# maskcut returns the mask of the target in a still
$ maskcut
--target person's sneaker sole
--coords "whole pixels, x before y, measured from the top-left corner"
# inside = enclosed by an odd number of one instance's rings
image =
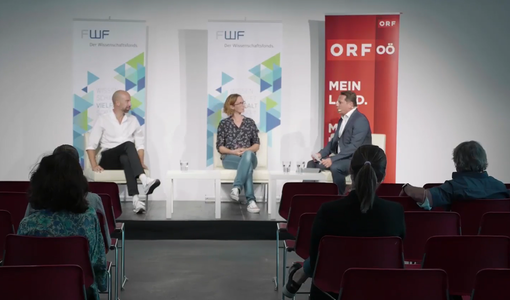
[[[298,287],[295,293],[292,293],[287,290],[287,286],[295,273],[296,272],[303,267],[300,264],[296,263],[292,265],[289,271],[289,273],[288,282],[283,286],[282,293],[285,296],[289,298],[294,298],[302,285],[298,285]]]
[[[146,193],[146,195],[149,195],[153,193],[153,192],[161,183],[159,179],[156,179],[154,183],[151,185]]]
[[[260,208],[256,209],[258,210],[252,210],[254,209],[247,208],[247,211],[251,213],[258,214],[256,213],[260,213]]]
[[[235,201],[239,201],[239,194],[236,194],[231,191],[230,195],[231,199]]]
[[[134,212],[137,214],[141,214],[145,213],[145,208],[140,208],[136,209],[133,209],[133,213]]]

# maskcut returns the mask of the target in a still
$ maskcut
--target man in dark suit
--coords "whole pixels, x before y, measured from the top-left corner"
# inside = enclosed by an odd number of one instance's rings
[[[350,161],[356,149],[363,145],[371,145],[372,143],[370,124],[366,116],[357,110],[357,97],[355,93],[351,91],[343,91],[340,95],[337,101],[336,105],[341,117],[338,123],[336,132],[325,147],[317,153],[312,156],[313,160],[308,162],[307,168],[319,168],[323,170],[327,169],[331,171],[334,183],[337,185],[339,194],[344,194],[346,186],[345,178],[349,173]]]

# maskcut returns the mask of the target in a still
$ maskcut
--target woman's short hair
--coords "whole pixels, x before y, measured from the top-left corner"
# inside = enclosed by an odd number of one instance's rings
[[[482,172],[486,170],[488,166],[487,156],[484,149],[478,142],[474,141],[467,141],[458,145],[453,151],[453,159],[457,172]]]
[[[228,96],[224,104],[224,106],[223,111],[226,115],[231,116],[234,114],[234,109],[230,107],[233,106],[234,106],[236,101],[237,101],[238,97],[241,97],[241,95],[237,94],[232,94]]]
[[[387,161],[384,151],[376,145],[363,145],[357,149],[353,155],[351,162],[350,170],[353,181],[353,186],[359,199],[361,202],[360,208],[362,213],[365,213],[372,208],[376,195],[376,190],[379,183],[385,178]]]
[[[32,173],[30,178],[29,199],[31,205],[35,210],[47,209],[55,212],[65,210],[75,213],[84,213],[88,207],[88,203],[85,196],[88,192],[88,182],[83,174],[80,164],[73,155],[66,152],[62,152],[44,157]]]

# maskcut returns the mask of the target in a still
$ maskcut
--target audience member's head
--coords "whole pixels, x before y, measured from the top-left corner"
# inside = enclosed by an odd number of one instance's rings
[[[244,100],[243,100],[241,95],[237,94],[232,94],[227,97],[227,98],[224,104],[223,112],[227,115],[230,116],[234,115],[235,111],[241,112],[244,111]]]
[[[131,108],[131,97],[129,93],[125,91],[121,90],[119,90],[114,93],[112,97],[112,101],[114,106],[114,110],[121,111],[125,113],[129,112]]]
[[[79,161],[79,154],[76,148],[72,146],[67,144],[64,144],[54,149],[53,154],[63,153],[67,153],[71,155],[78,161]]]
[[[488,166],[488,163],[486,153],[484,149],[478,142],[474,141],[467,141],[458,145],[453,151],[453,159],[457,172],[482,172],[486,170]]]
[[[44,157],[34,171],[32,172],[30,180],[29,197],[32,208],[37,210],[46,209],[56,212],[57,211],[66,210],[75,213],[82,213],[86,211],[88,207],[88,203],[85,198],[88,191],[88,182],[84,176],[80,165],[75,156],[66,152],[54,154]]]
[[[350,169],[353,183],[353,187],[361,203],[361,212],[366,213],[372,206],[376,196],[376,190],[385,177],[387,161],[386,156],[383,150],[377,146],[373,145],[363,145],[356,150],[352,157]]]

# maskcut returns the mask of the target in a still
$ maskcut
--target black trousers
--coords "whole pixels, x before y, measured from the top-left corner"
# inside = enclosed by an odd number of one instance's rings
[[[138,195],[137,179],[139,175],[144,174],[144,171],[134,143],[130,142],[126,142],[114,148],[106,150],[102,153],[101,159],[99,165],[106,170],[124,170],[128,189],[129,196]]]
[[[325,170],[329,169],[332,173],[333,181],[337,186],[339,195],[344,195],[346,187],[346,183],[345,179],[349,174],[350,160],[341,160],[333,161],[332,165],[328,168],[318,162],[312,160],[307,163],[307,168],[320,168],[321,170]]]

